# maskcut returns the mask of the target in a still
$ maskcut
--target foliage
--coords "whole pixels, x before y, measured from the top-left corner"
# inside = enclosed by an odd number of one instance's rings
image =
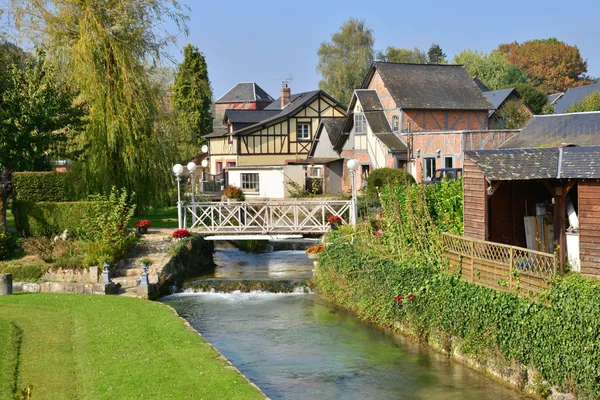
[[[527,76],[517,67],[509,63],[506,59],[503,54],[497,51],[493,51],[490,53],[479,52],[468,49],[461,52],[453,57],[453,63],[464,65],[470,76],[478,78],[481,81],[491,90],[495,90],[512,86],[517,83],[527,83]]]
[[[496,111],[495,115],[497,122],[496,129],[520,129],[528,122],[531,116],[527,109],[523,99],[506,101],[500,109]]]
[[[547,94],[563,92],[572,87],[594,83],[584,75],[587,71],[587,62],[581,57],[578,47],[569,45],[555,38],[530,40],[522,43],[515,42],[507,44],[502,44],[498,47],[498,51],[505,55],[508,62],[520,68],[528,77],[531,83]]]
[[[19,360],[19,354],[22,337],[22,331],[12,323],[10,323],[3,319],[0,319],[0,399],[7,399],[12,398],[13,393],[17,385],[17,376]]]
[[[69,172],[64,173],[54,172],[19,172],[13,174],[14,199],[18,201],[43,202],[61,202],[76,201],[81,199],[80,194],[76,192],[76,186],[75,177]]]
[[[308,254],[320,254],[324,249],[324,248],[323,244],[319,243],[317,244],[316,244],[307,249],[306,252]]]
[[[579,102],[570,107],[566,111],[567,113],[582,112],[596,111],[600,111],[600,93],[596,91],[592,92],[586,97]]]
[[[185,238],[190,237],[190,233],[188,230],[184,229],[177,229],[173,232],[172,237],[176,239],[181,239]]]
[[[90,2],[75,2],[71,0],[59,0],[45,1],[11,0],[11,12],[17,28],[33,42],[46,49],[78,90],[89,111],[86,129],[77,138],[78,148],[84,152],[80,159],[84,162],[74,164],[84,190],[88,194],[102,193],[108,194],[113,186],[137,193],[136,202],[142,208],[147,205],[164,203],[172,180],[170,173],[172,144],[164,133],[162,93],[150,79],[149,66],[158,64],[166,48],[175,39],[163,28],[174,24],[185,29],[186,18],[177,0],[161,0],[147,1],[129,0],[117,2],[102,0]]]
[[[391,185],[405,185],[415,183],[414,177],[403,169],[387,168],[378,168],[371,172],[367,180],[367,196],[374,198],[378,197],[379,193],[383,188],[384,186]]]
[[[245,199],[242,189],[233,185],[228,185],[224,190],[224,194],[227,198],[242,201]]]
[[[9,259],[15,255],[20,249],[20,244],[18,238],[11,234],[0,231],[0,261]]]
[[[377,58],[382,61],[397,63],[427,64],[429,62],[427,53],[415,47],[411,50],[412,49],[407,49],[399,48],[392,46],[388,46],[384,52],[378,52]]]
[[[77,237],[83,236],[86,226],[85,221],[89,218],[93,217],[94,213],[97,208],[93,203],[88,201],[74,202],[37,202],[13,201],[12,208],[17,232],[26,236],[53,236],[67,230],[72,234]]]
[[[311,194],[302,186],[296,182],[292,180],[288,180],[284,183],[287,185],[290,196],[290,197],[294,198],[309,197]]]
[[[6,230],[5,224],[7,201],[13,191],[12,178],[13,169],[33,169],[41,163],[47,162],[50,149],[59,142],[66,140],[68,132],[76,132],[80,126],[83,115],[82,105],[74,106],[75,93],[68,84],[57,78],[56,70],[46,63],[46,55],[39,51],[37,58],[15,59],[5,68],[0,67],[0,169],[0,223],[2,230]]]
[[[527,105],[532,111],[535,114],[542,114],[544,108],[548,103],[548,97],[540,90],[531,84],[529,83],[516,83],[511,87],[515,88]]]
[[[152,259],[145,257],[140,260],[140,264],[146,264],[147,266],[151,266],[153,263]]]
[[[17,260],[12,260],[14,261],[0,262],[0,273],[8,273],[12,274],[13,282],[32,282],[39,281],[47,270],[47,266],[44,266],[39,263],[28,263],[24,264]]]
[[[445,64],[447,63],[446,59],[446,55],[438,44],[433,43],[430,47],[427,54],[428,62],[430,64]]]
[[[339,31],[333,34],[330,42],[322,42],[318,51],[319,60],[316,71],[323,77],[319,83],[319,88],[325,91],[342,104],[348,104],[355,88],[360,86],[374,59],[374,52],[373,48],[374,42],[373,31],[367,27],[365,21],[351,18],[340,27]]]
[[[206,62],[204,56],[197,47],[189,44],[183,49],[184,57],[182,63],[178,66],[173,89],[173,104],[179,123],[180,128],[184,131],[190,132],[195,137],[200,137],[212,131],[213,116],[211,114],[211,100],[213,95],[208,76],[208,71]]]
[[[5,296],[0,300],[0,318],[21,328],[23,336],[17,380],[23,386],[30,382],[34,384],[33,398],[57,399],[90,398],[98,399],[121,398],[139,399],[194,398],[260,399],[265,398],[258,389],[250,384],[224,360],[220,359],[218,352],[193,330],[189,329],[173,310],[158,302],[151,302],[117,296],[97,296],[49,293]]]
[[[136,207],[133,203],[135,194],[128,194],[126,189],[118,190],[113,188],[109,196],[95,195],[91,203],[92,211],[85,220],[85,239],[87,239],[86,253],[84,263],[88,265],[99,265],[105,262],[113,263],[123,257],[135,241],[135,236],[127,231],[128,224],[134,213]]]
[[[143,228],[147,228],[151,227],[151,223],[149,220],[145,219],[141,220],[138,220],[135,225],[136,227]]]

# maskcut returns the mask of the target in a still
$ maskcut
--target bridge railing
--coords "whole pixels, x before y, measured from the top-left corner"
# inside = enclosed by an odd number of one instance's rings
[[[242,202],[201,202],[191,203],[184,206],[183,227],[202,233],[225,234],[288,234],[311,233],[323,233],[330,230],[329,217],[334,216],[340,217],[343,223],[348,224],[353,222],[352,218],[353,200],[300,200],[296,201]]]

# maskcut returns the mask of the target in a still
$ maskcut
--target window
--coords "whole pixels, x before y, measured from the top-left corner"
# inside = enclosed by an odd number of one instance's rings
[[[297,139],[300,140],[309,140],[310,138],[310,124],[308,123],[299,123],[297,126]]]
[[[241,173],[241,186],[242,190],[247,191],[259,191],[259,174],[257,173]]]
[[[321,178],[322,176],[322,169],[321,167],[311,166],[312,167],[308,167],[307,175],[310,177],[315,178]]]
[[[367,130],[366,125],[366,118],[364,114],[362,113],[355,113],[354,116],[354,122],[355,134],[366,134]]]
[[[445,168],[453,168],[453,158],[451,157],[445,157]]]
[[[397,132],[399,129],[399,116],[395,115],[393,116],[392,117],[392,127],[394,132]]]
[[[220,174],[223,170],[223,162],[219,161],[215,163],[216,167],[216,174]]]
[[[227,168],[234,167],[236,167],[236,162],[234,161],[228,161],[226,164]]]
[[[434,175],[436,171],[436,160],[434,157],[424,158],[423,163],[423,180],[431,180],[431,178],[435,176]]]

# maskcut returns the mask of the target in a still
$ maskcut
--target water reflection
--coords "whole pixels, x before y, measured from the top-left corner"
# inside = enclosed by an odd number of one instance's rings
[[[299,280],[312,278],[313,261],[308,258],[304,251],[292,250],[294,251],[279,251],[275,252],[258,254],[246,253],[236,249],[219,249],[215,251],[214,258],[217,267],[214,274],[214,278],[248,280],[275,279],[297,279]]]

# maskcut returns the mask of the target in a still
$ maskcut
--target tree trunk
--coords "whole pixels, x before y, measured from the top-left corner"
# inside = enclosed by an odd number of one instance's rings
[[[7,232],[7,213],[8,201],[13,191],[12,176],[12,162],[8,162],[2,166],[2,171],[0,174],[0,228],[3,232]]]

